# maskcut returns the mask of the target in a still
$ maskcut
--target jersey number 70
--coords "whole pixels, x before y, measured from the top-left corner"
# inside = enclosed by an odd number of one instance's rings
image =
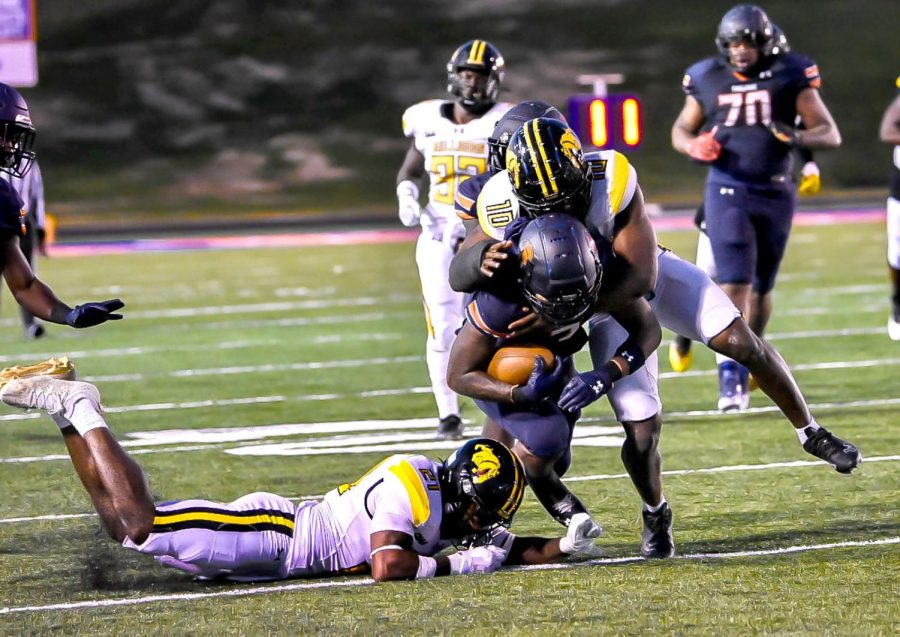
[[[718,95],[718,106],[728,105],[729,109],[724,122],[724,126],[729,127],[736,125],[743,109],[745,125],[750,126],[758,124],[767,125],[771,123],[771,96],[768,90],[763,89],[739,93],[723,93]]]

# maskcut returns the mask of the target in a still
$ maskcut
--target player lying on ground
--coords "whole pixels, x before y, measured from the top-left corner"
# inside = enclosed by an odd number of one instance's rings
[[[492,572],[504,564],[537,564],[590,553],[594,541],[586,535],[591,526],[586,515],[573,521],[565,538],[517,537],[506,530],[521,502],[525,486],[523,466],[502,443],[486,439],[469,440],[443,463],[415,454],[390,456],[357,480],[329,491],[321,502],[306,501],[295,504],[282,496],[260,492],[249,494],[227,504],[195,499],[154,504],[144,472],[115,440],[100,412],[100,393],[93,384],[44,376],[11,379],[0,391],[0,400],[14,407],[45,410],[60,428],[76,471],[90,497],[107,534],[125,547],[154,557],[161,563],[205,579],[222,578],[239,581],[256,581],[370,571],[377,581]],[[454,545],[470,547],[447,556],[433,556]]]

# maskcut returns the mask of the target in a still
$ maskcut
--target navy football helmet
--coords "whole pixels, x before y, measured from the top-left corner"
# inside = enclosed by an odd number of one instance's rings
[[[590,196],[590,177],[580,141],[566,123],[553,119],[543,117],[527,121],[515,132],[510,140],[506,153],[505,164],[513,191],[525,216],[533,217],[553,212],[564,212],[582,219],[586,213]]]
[[[490,43],[484,40],[472,40],[462,45],[453,53],[447,65],[448,91],[467,111],[484,112],[497,102],[506,69],[504,59],[498,50]],[[463,85],[460,81],[458,72],[465,69],[472,70],[484,75],[487,79],[483,87],[479,86],[473,87]]]
[[[748,40],[758,48],[760,56],[771,55],[774,44],[774,32],[772,23],[765,12],[757,6],[748,4],[741,4],[734,7],[724,14],[719,24],[715,41],[720,53],[727,57],[729,56],[728,45],[732,42]]]
[[[786,36],[782,29],[776,24],[772,22],[773,36],[773,44],[771,48],[771,54],[776,55],[790,51],[790,45]]]
[[[449,458],[443,463],[440,474],[443,509],[441,536],[445,539],[459,540],[468,543],[479,536],[489,533],[497,527],[508,527],[522,500],[526,483],[524,468],[512,451],[500,442],[484,438],[470,440],[453,452]]]
[[[518,242],[518,251],[521,256],[521,276],[524,294],[533,311],[557,326],[581,322],[591,314],[601,287],[604,269],[612,254],[611,247],[605,244],[602,255],[586,227],[575,218],[564,214],[549,214],[531,220],[524,228]]]
[[[495,174],[505,169],[505,153],[512,135],[520,128],[523,123],[534,118],[545,117],[567,123],[565,117],[557,108],[543,101],[531,100],[520,102],[506,112],[496,125],[488,140],[489,152],[489,168],[491,173]]]
[[[26,102],[19,92],[6,84],[0,83],[0,170],[21,178],[28,172],[35,157],[32,148],[35,136],[35,129],[32,124],[29,111]]]

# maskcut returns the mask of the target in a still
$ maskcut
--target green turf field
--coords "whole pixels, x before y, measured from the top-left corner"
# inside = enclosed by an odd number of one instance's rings
[[[698,348],[693,370],[676,377],[661,360],[661,387],[667,420],[662,439],[665,493],[673,508],[679,557],[660,564],[639,561],[640,504],[618,457],[619,432],[605,403],[591,407],[578,431],[570,483],[603,525],[607,557],[593,565],[500,572],[492,575],[373,585],[363,577],[257,585],[204,585],[106,541],[73,472],[56,428],[48,418],[0,408],[0,634],[63,632],[85,634],[533,634],[888,635],[900,630],[900,471],[900,344],[888,340],[885,327],[889,304],[881,223],[795,229],[778,289],[770,336],[792,367],[821,424],[858,444],[867,460],[852,477],[842,476],[803,452],[790,426],[763,395],[754,394],[750,413],[725,418],[713,412],[717,394],[712,353]],[[51,325],[46,340],[22,342],[13,302],[6,292],[2,302],[2,366],[70,353],[82,376],[99,383],[114,428],[145,468],[159,499],[198,497],[227,501],[259,489],[294,497],[315,496],[358,475],[397,449],[444,456],[431,439],[433,411],[423,356],[424,332],[411,243],[366,246],[143,254],[43,260],[41,274],[69,302],[122,296],[127,320],[80,332]],[[529,493],[513,528],[520,533],[560,533]],[[683,255],[693,256],[694,233],[671,233],[660,238]],[[481,415],[467,402],[463,412],[476,434]],[[229,440],[209,428],[232,429]]]

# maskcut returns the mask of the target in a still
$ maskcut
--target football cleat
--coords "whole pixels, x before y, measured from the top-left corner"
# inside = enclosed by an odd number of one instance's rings
[[[54,357],[40,363],[29,365],[13,366],[0,370],[0,389],[9,382],[15,379],[27,378],[37,376],[46,376],[64,380],[74,380],[76,377],[76,371],[74,366],[68,356]]]
[[[646,510],[642,512],[644,524],[642,535],[642,542],[641,553],[643,557],[650,559],[660,559],[672,557],[675,553],[675,547],[672,526],[673,517],[671,509],[666,502],[658,512],[650,512]]]
[[[689,370],[693,362],[693,353],[691,349],[691,340],[680,336],[676,336],[675,340],[670,343],[668,355],[671,369],[678,374]]]
[[[97,387],[87,382],[62,380],[49,376],[33,376],[26,378],[17,378],[9,381],[0,391],[0,400],[9,406],[27,409],[38,409],[47,412],[60,427],[71,426],[72,408],[79,400],[88,399],[98,414],[101,412],[100,393]]]
[[[463,438],[464,424],[458,415],[453,414],[440,419],[436,435],[437,439],[446,440],[458,440]]]
[[[32,323],[25,328],[25,338],[28,340],[36,340],[42,338],[45,334],[45,328],[39,323]]]
[[[720,388],[720,397],[718,401],[718,409],[724,413],[746,410],[750,403],[748,381],[749,374],[746,368],[733,361],[727,361],[720,364],[718,369]]]
[[[848,474],[852,472],[862,460],[862,455],[856,446],[835,436],[825,429],[820,427],[816,430],[806,429],[807,439],[803,444],[804,449],[809,453],[831,464],[839,473]]]
[[[888,334],[890,339],[894,341],[900,341],[900,316],[891,314],[888,319],[888,324],[887,328]]]

